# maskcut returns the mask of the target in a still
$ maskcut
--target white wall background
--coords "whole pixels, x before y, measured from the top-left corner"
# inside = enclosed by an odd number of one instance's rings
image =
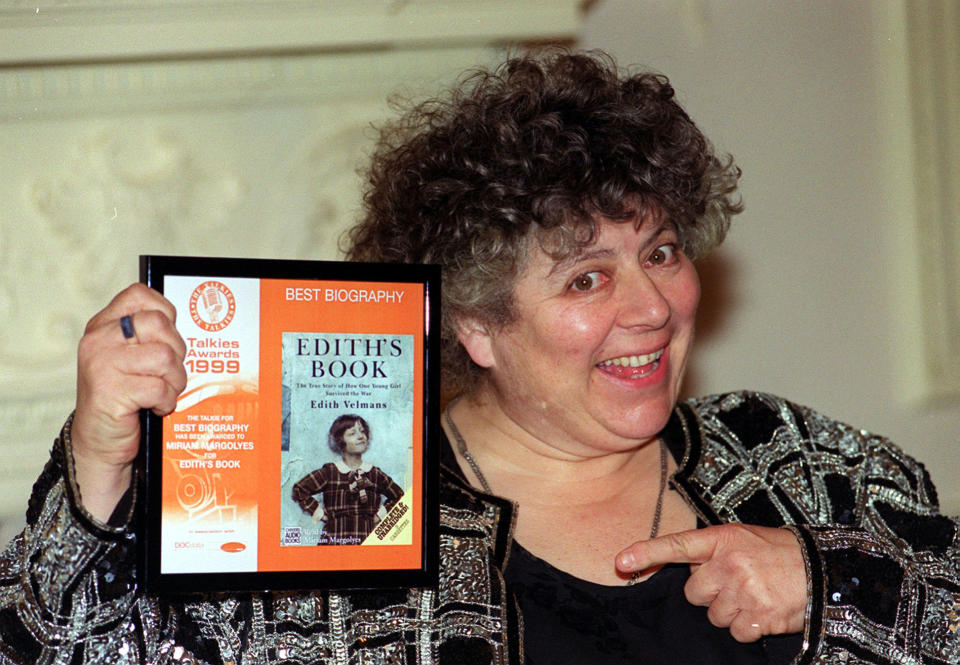
[[[734,221],[727,243],[702,266],[704,294],[699,344],[693,359],[688,391],[700,393],[750,388],[778,393],[855,425],[887,435],[924,462],[933,475],[945,510],[960,514],[960,403],[955,399],[921,400],[923,347],[918,267],[926,267],[917,255],[903,3],[897,2],[718,0],[652,1],[600,0],[587,15],[581,44],[610,51],[622,63],[638,63],[669,75],[688,111],[718,147],[734,155],[743,170],[742,191],[747,210]]]
[[[189,5],[206,8],[205,16],[221,20],[220,0],[155,0],[140,21],[160,12],[166,32],[192,42],[177,44],[175,60],[129,60],[143,46],[112,0],[62,0],[56,17],[18,0],[0,12],[0,315],[0,539],[19,526],[29,489],[72,402],[75,346],[85,320],[134,277],[138,252],[329,258],[334,255],[333,238],[356,209],[354,166],[363,159],[367,123],[384,115],[387,90],[432,85],[489,54],[485,47],[500,36],[571,35],[571,2],[528,0],[415,0],[391,4],[371,27],[367,5],[360,1],[337,4],[352,13],[343,31],[336,15],[314,16],[304,3],[286,3],[304,15],[244,33],[288,0],[245,2],[250,21],[235,13],[214,31],[175,25]],[[778,2],[755,0],[595,0],[581,15],[581,46],[605,48],[624,64],[637,63],[668,73],[690,113],[719,147],[734,154],[744,171],[742,190],[748,210],[737,219],[726,244],[702,265],[704,291],[699,342],[687,388],[693,394],[749,387],[776,392],[851,423],[888,435],[929,465],[947,511],[960,514],[960,400],[924,400],[920,273],[906,56],[905,0]],[[50,67],[23,66],[32,53],[44,53],[44,36],[50,35]],[[297,52],[270,56],[275,35],[291,35]],[[199,48],[224,48],[230,56],[188,55]],[[73,48],[82,51],[81,62],[57,66]],[[261,50],[242,55],[247,34]],[[530,8],[530,21],[517,18],[521,6]],[[331,41],[315,51],[317,34]]]

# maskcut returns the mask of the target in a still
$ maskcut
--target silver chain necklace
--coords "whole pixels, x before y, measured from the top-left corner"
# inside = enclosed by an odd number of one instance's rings
[[[489,484],[476,461],[468,450],[465,440],[450,415],[450,409],[459,399],[458,397],[448,405],[444,412],[444,418],[456,441],[458,451],[467,462],[483,488],[487,493],[494,494]],[[658,534],[661,520],[664,496],[667,483],[668,468],[664,441],[660,438],[659,442],[660,464],[660,482],[649,539],[655,538]],[[631,585],[637,583],[641,572],[636,570],[626,584]]]

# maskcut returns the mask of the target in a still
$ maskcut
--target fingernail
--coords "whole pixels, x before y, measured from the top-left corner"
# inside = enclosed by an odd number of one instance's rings
[[[636,563],[636,557],[632,553],[628,552],[624,552],[619,554],[619,561],[622,568],[631,569],[635,567]]]

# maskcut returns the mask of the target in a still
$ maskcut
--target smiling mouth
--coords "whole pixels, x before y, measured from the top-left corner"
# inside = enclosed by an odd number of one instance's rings
[[[639,379],[649,375],[658,369],[664,348],[650,354],[622,356],[603,361],[597,365],[601,370],[621,378],[634,379]]]

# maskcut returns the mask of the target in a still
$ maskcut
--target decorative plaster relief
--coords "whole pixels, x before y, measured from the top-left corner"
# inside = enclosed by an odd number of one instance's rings
[[[414,51],[386,54],[307,55],[227,60],[0,69],[0,122],[0,151],[18,159],[0,190],[8,204],[0,210],[0,312],[7,323],[0,332],[0,388],[42,385],[71,375],[76,344],[86,320],[120,288],[136,278],[136,255],[157,253],[336,259],[336,239],[359,207],[359,182],[355,172],[370,142],[369,126],[389,114],[384,99],[402,81],[411,95],[486,57],[479,49],[450,49],[440,52]]]
[[[84,314],[96,310],[133,258],[110,248],[144,244],[157,238],[168,249],[184,248],[183,237],[187,230],[205,236],[222,232],[244,188],[230,172],[218,173],[198,155],[192,154],[174,137],[157,130],[138,135],[100,130],[80,138],[66,150],[60,169],[31,175],[25,185],[27,219],[24,225],[4,226],[4,233],[29,234],[32,243],[21,243],[22,256],[6,261],[0,269],[0,280],[5,308],[20,325],[6,326],[0,333],[0,364],[58,362],[72,357]],[[42,275],[43,280],[22,279],[29,274]],[[15,238],[6,237],[3,244],[13,243]]]
[[[255,179],[258,165],[238,166],[237,157],[206,149],[199,136],[186,137],[155,122],[125,131],[95,129],[69,146],[60,169],[30,175],[25,185],[26,209],[30,217],[22,224],[4,225],[0,244],[9,254],[11,246],[19,249],[0,265],[0,306],[9,324],[0,329],[0,365],[70,363],[86,317],[104,305],[118,287],[117,275],[131,274],[138,253],[202,254],[299,258],[335,258],[336,238],[354,214],[359,194],[354,170],[370,119],[354,113],[345,115],[339,124],[314,128],[308,149],[282,171],[261,176],[272,184],[268,191]],[[282,162],[280,154],[267,161]],[[39,279],[23,279],[24,275],[37,275]]]
[[[49,444],[72,406],[76,345],[87,319],[135,276],[138,253],[155,253],[336,259],[336,240],[343,227],[355,217],[359,192],[355,167],[369,141],[369,124],[383,115],[383,105],[360,102],[312,109],[190,114],[190,120],[146,118],[105,124],[100,120],[79,123],[62,148],[63,160],[40,161],[19,175],[20,201],[0,212],[0,310],[5,322],[0,337],[0,484],[12,493],[12,506],[20,507],[26,496],[23,478],[34,478],[49,451]]]

